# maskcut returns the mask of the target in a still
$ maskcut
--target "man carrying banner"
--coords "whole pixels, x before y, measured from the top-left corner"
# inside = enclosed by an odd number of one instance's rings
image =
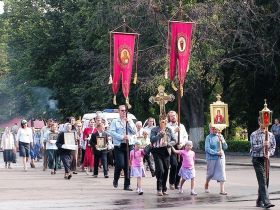
[[[180,123],[180,125],[179,126],[178,120],[178,116],[176,112],[174,111],[169,111],[168,116],[168,125],[167,125],[172,131],[174,135],[176,143],[175,148],[180,150],[185,145],[188,140],[188,134],[186,130],[184,125]],[[182,160],[180,157],[178,159],[176,153],[172,152],[170,158],[170,169],[169,178],[170,190],[178,189],[178,186],[180,181],[179,170],[181,168]],[[177,141],[180,139],[180,142]]]
[[[267,159],[274,154],[276,143],[274,135],[270,132],[268,132],[265,128],[264,121],[264,119],[262,123],[260,116],[258,119],[259,129],[253,132],[250,137],[251,150],[252,161],[253,165],[256,175],[258,183],[258,197],[256,202],[256,206],[259,207],[263,207],[268,208],[276,206],[272,204],[271,203],[269,197],[268,191],[267,186],[268,188],[268,184],[269,172],[267,177],[266,173],[268,169],[269,171],[269,165],[266,165],[266,159]],[[266,153],[265,148],[269,149],[268,150],[266,155]]]
[[[125,179],[124,182],[124,190],[132,191],[132,190],[130,186],[130,181],[129,166],[127,163],[129,162],[127,158],[130,157],[126,154],[129,153],[133,148],[133,137],[136,133],[136,127],[134,123],[131,119],[128,119],[126,114],[127,110],[125,105],[120,105],[118,109],[120,117],[118,119],[114,119],[111,124],[110,128],[108,132],[111,137],[112,135],[114,147],[115,161],[115,167],[113,185],[116,189],[118,186],[118,181],[120,177],[121,170],[124,170]],[[129,151],[127,151],[127,143],[129,143]]]
[[[167,127],[167,119],[165,115],[161,116],[159,122],[159,126],[154,127],[151,131],[150,138],[150,140],[152,144],[152,149],[151,151],[153,155],[155,163],[155,172],[157,180],[157,195],[159,196],[168,195],[167,190],[166,182],[167,182],[168,173],[170,162],[171,146],[175,146],[175,138],[171,129]]]

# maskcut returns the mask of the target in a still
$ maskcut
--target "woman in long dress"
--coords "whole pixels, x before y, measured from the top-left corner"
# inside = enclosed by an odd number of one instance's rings
[[[218,129],[214,127],[210,127],[210,134],[206,137],[205,144],[205,148],[207,164],[207,172],[205,186],[205,192],[209,194],[209,184],[210,180],[218,180],[216,181],[220,183],[220,194],[223,195],[227,195],[224,188],[224,184],[226,180],[225,165],[225,157],[224,150],[228,148],[228,146],[225,140]]]
[[[89,127],[86,128],[83,133],[83,138],[85,142],[86,146],[85,154],[83,164],[85,170],[88,175],[88,168],[92,173],[94,166],[94,158],[93,149],[90,144],[90,140],[92,133],[96,131],[95,127],[94,126],[94,119],[91,119],[89,123]]]

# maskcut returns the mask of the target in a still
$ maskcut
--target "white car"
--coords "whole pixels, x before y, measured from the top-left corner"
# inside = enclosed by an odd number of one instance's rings
[[[82,121],[85,127],[87,127],[88,121],[96,117],[97,115],[102,117],[110,127],[110,125],[113,119],[115,119],[119,117],[118,109],[106,109],[102,111],[98,111],[94,113],[87,113],[83,115]],[[135,116],[133,114],[129,113],[128,114],[128,118],[133,120],[134,122],[134,124],[137,120]]]

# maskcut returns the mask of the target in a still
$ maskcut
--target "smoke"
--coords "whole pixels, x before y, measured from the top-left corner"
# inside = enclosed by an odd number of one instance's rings
[[[32,87],[30,88],[33,100],[33,104],[32,109],[28,111],[28,115],[31,117],[40,118],[55,118],[59,116],[58,101],[53,98],[53,92],[51,89],[44,87]]]

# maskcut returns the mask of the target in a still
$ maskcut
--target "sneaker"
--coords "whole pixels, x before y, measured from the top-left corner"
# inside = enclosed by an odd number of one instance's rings
[[[198,194],[194,191],[191,191],[190,195],[196,195]]]
[[[180,187],[179,186],[178,191],[181,195],[183,193],[183,189]]]
[[[268,203],[269,204],[265,204],[264,207],[268,209],[275,206],[274,204]]]
[[[166,191],[161,193],[163,193],[163,195],[169,195]]]
[[[125,187],[124,186],[124,190],[129,191],[133,191],[133,189],[129,186]]]
[[[114,180],[113,179],[113,184],[114,188],[117,188],[118,186],[118,181]]]
[[[175,185],[174,184],[170,184],[169,186],[170,190],[175,190]]]
[[[93,175],[92,174],[93,178],[97,178],[99,176],[97,175]]]
[[[143,195],[143,191],[140,187],[138,195]]]

